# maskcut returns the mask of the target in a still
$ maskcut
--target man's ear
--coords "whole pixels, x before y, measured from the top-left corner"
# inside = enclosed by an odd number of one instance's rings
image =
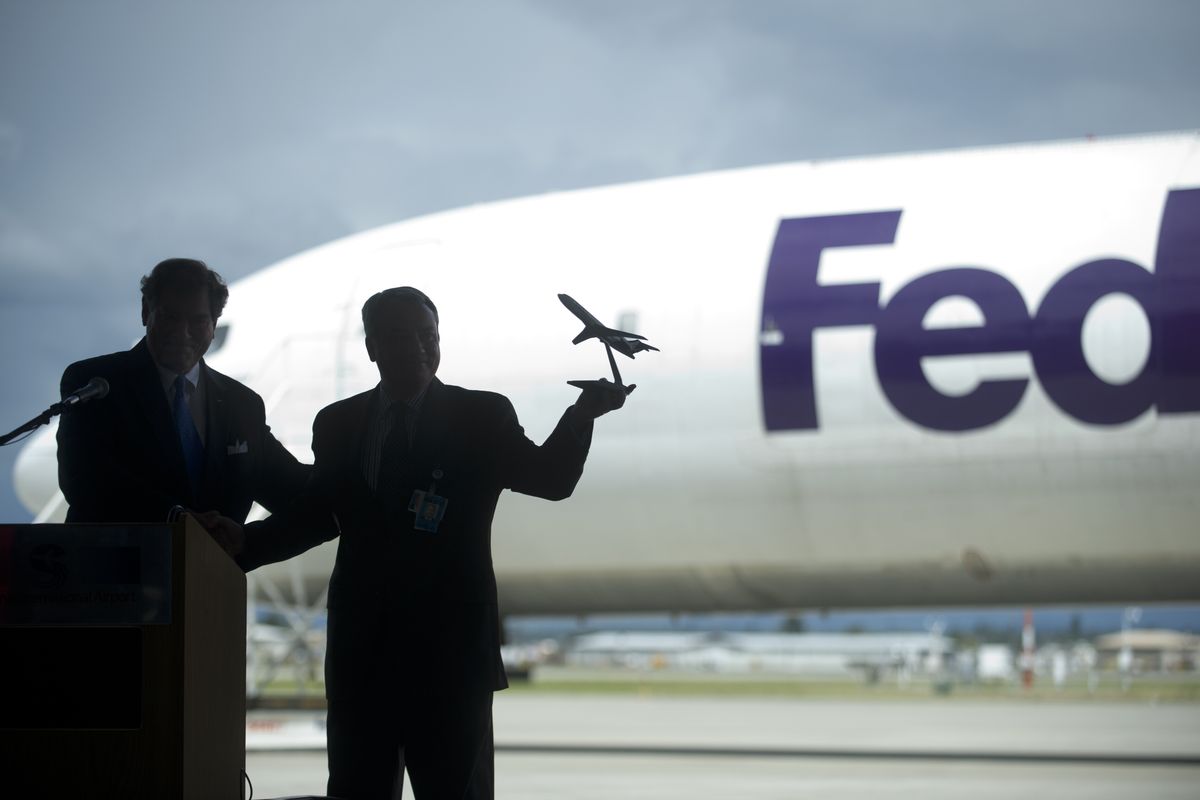
[[[368,336],[364,340],[365,345],[369,358],[372,363],[376,362],[376,357],[375,346],[372,338]]]
[[[148,321],[150,312],[146,301],[143,297],[141,307],[141,317],[143,326],[148,325]]]

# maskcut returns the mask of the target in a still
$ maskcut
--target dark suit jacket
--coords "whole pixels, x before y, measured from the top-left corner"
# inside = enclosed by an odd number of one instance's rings
[[[164,522],[175,504],[198,511],[216,510],[242,523],[255,500],[272,512],[286,505],[305,485],[310,468],[299,463],[269,432],[261,398],[249,388],[200,362],[206,395],[205,473],[199,491],[194,494],[187,476],[183,454],[157,370],[143,338],[133,349],[76,362],[65,370],[61,387],[64,396],[96,377],[104,377],[111,387],[108,396],[68,411],[61,418],[58,433],[59,484],[69,504],[67,522]]]
[[[384,637],[400,637],[413,652],[412,662],[428,666],[419,682],[494,690],[507,685],[499,654],[500,633],[495,580],[491,557],[491,524],[499,496],[504,488],[554,500],[569,497],[582,474],[593,430],[590,421],[580,430],[572,430],[565,415],[541,447],[526,438],[511,403],[501,395],[449,386],[435,379],[425,394],[398,492],[404,509],[414,490],[433,490],[449,502],[437,532],[414,530],[414,512],[388,513],[384,496],[371,491],[362,474],[363,440],[378,388],[323,408],[314,423],[315,472],[306,517],[323,519],[322,511],[333,510],[340,524],[341,535],[328,595],[329,621],[326,680],[330,697],[356,687]],[[249,534],[242,564],[248,568],[292,556],[332,536],[316,528],[291,525]]]

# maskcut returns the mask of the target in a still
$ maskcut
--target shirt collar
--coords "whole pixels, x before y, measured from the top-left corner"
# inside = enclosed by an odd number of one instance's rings
[[[380,407],[381,412],[385,412],[395,404],[405,402],[392,398],[389,394],[385,385],[382,381],[378,384],[379,392]],[[424,390],[405,404],[409,412],[418,412],[428,391],[428,385]]]
[[[156,363],[155,365],[160,376],[160,380],[165,391],[172,392],[176,380],[179,375],[173,371],[165,369]],[[197,362],[184,376],[191,385],[193,390],[198,389],[200,374],[200,362]]]

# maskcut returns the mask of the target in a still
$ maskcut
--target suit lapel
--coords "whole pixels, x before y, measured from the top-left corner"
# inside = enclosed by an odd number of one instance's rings
[[[224,465],[226,454],[225,449],[228,438],[230,412],[227,399],[227,395],[222,377],[210,369],[201,360],[201,374],[205,384],[206,401],[205,420],[206,427],[205,446],[205,468],[203,478],[201,495],[208,507],[219,508],[223,487]]]
[[[338,447],[334,452],[334,462],[331,471],[336,478],[336,483],[352,498],[355,505],[373,505],[375,498],[362,474],[363,450],[370,423],[378,398],[378,388],[347,399],[341,413],[333,420],[334,432],[333,441],[344,442],[349,446]]]
[[[376,413],[380,399],[380,391],[378,385],[375,389],[361,394],[362,400],[349,406],[352,412],[346,419],[347,425],[344,431],[344,440],[354,443],[354,447],[346,450],[348,461],[345,465],[345,469],[358,476],[365,487],[367,482],[362,476],[362,466],[367,436],[370,429],[370,422]]]

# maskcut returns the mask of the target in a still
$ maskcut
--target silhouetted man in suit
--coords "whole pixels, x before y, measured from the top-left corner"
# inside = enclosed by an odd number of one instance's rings
[[[179,509],[194,509],[230,554],[240,551],[240,527],[214,527],[218,514],[242,522],[255,500],[271,511],[284,506],[304,487],[309,472],[269,433],[261,398],[246,386],[208,367],[203,361],[229,293],[220,276],[196,259],[169,259],[158,264],[142,281],[142,319],[147,334],[132,349],[74,363],[65,370],[60,387],[64,396],[97,376],[106,379],[111,389],[106,397],[78,407],[62,417],[58,431],[59,484],[69,504],[67,522],[162,522]]]
[[[422,292],[405,286],[373,295],[362,308],[367,352],[381,375],[378,387],[324,408],[314,422],[315,473],[310,501],[334,512],[340,523],[340,543],[330,585],[327,660],[329,795],[360,800],[398,796],[405,767],[418,798],[492,798],[492,692],[508,686],[499,653],[500,626],[490,544],[491,524],[499,495],[505,488],[554,500],[570,496],[583,471],[595,418],[624,404],[624,391],[585,391],[540,447],[526,437],[510,402],[501,395],[446,385],[435,377],[440,360],[437,308]],[[248,534],[243,562],[249,567],[289,557],[329,537],[314,530],[306,534]]]

